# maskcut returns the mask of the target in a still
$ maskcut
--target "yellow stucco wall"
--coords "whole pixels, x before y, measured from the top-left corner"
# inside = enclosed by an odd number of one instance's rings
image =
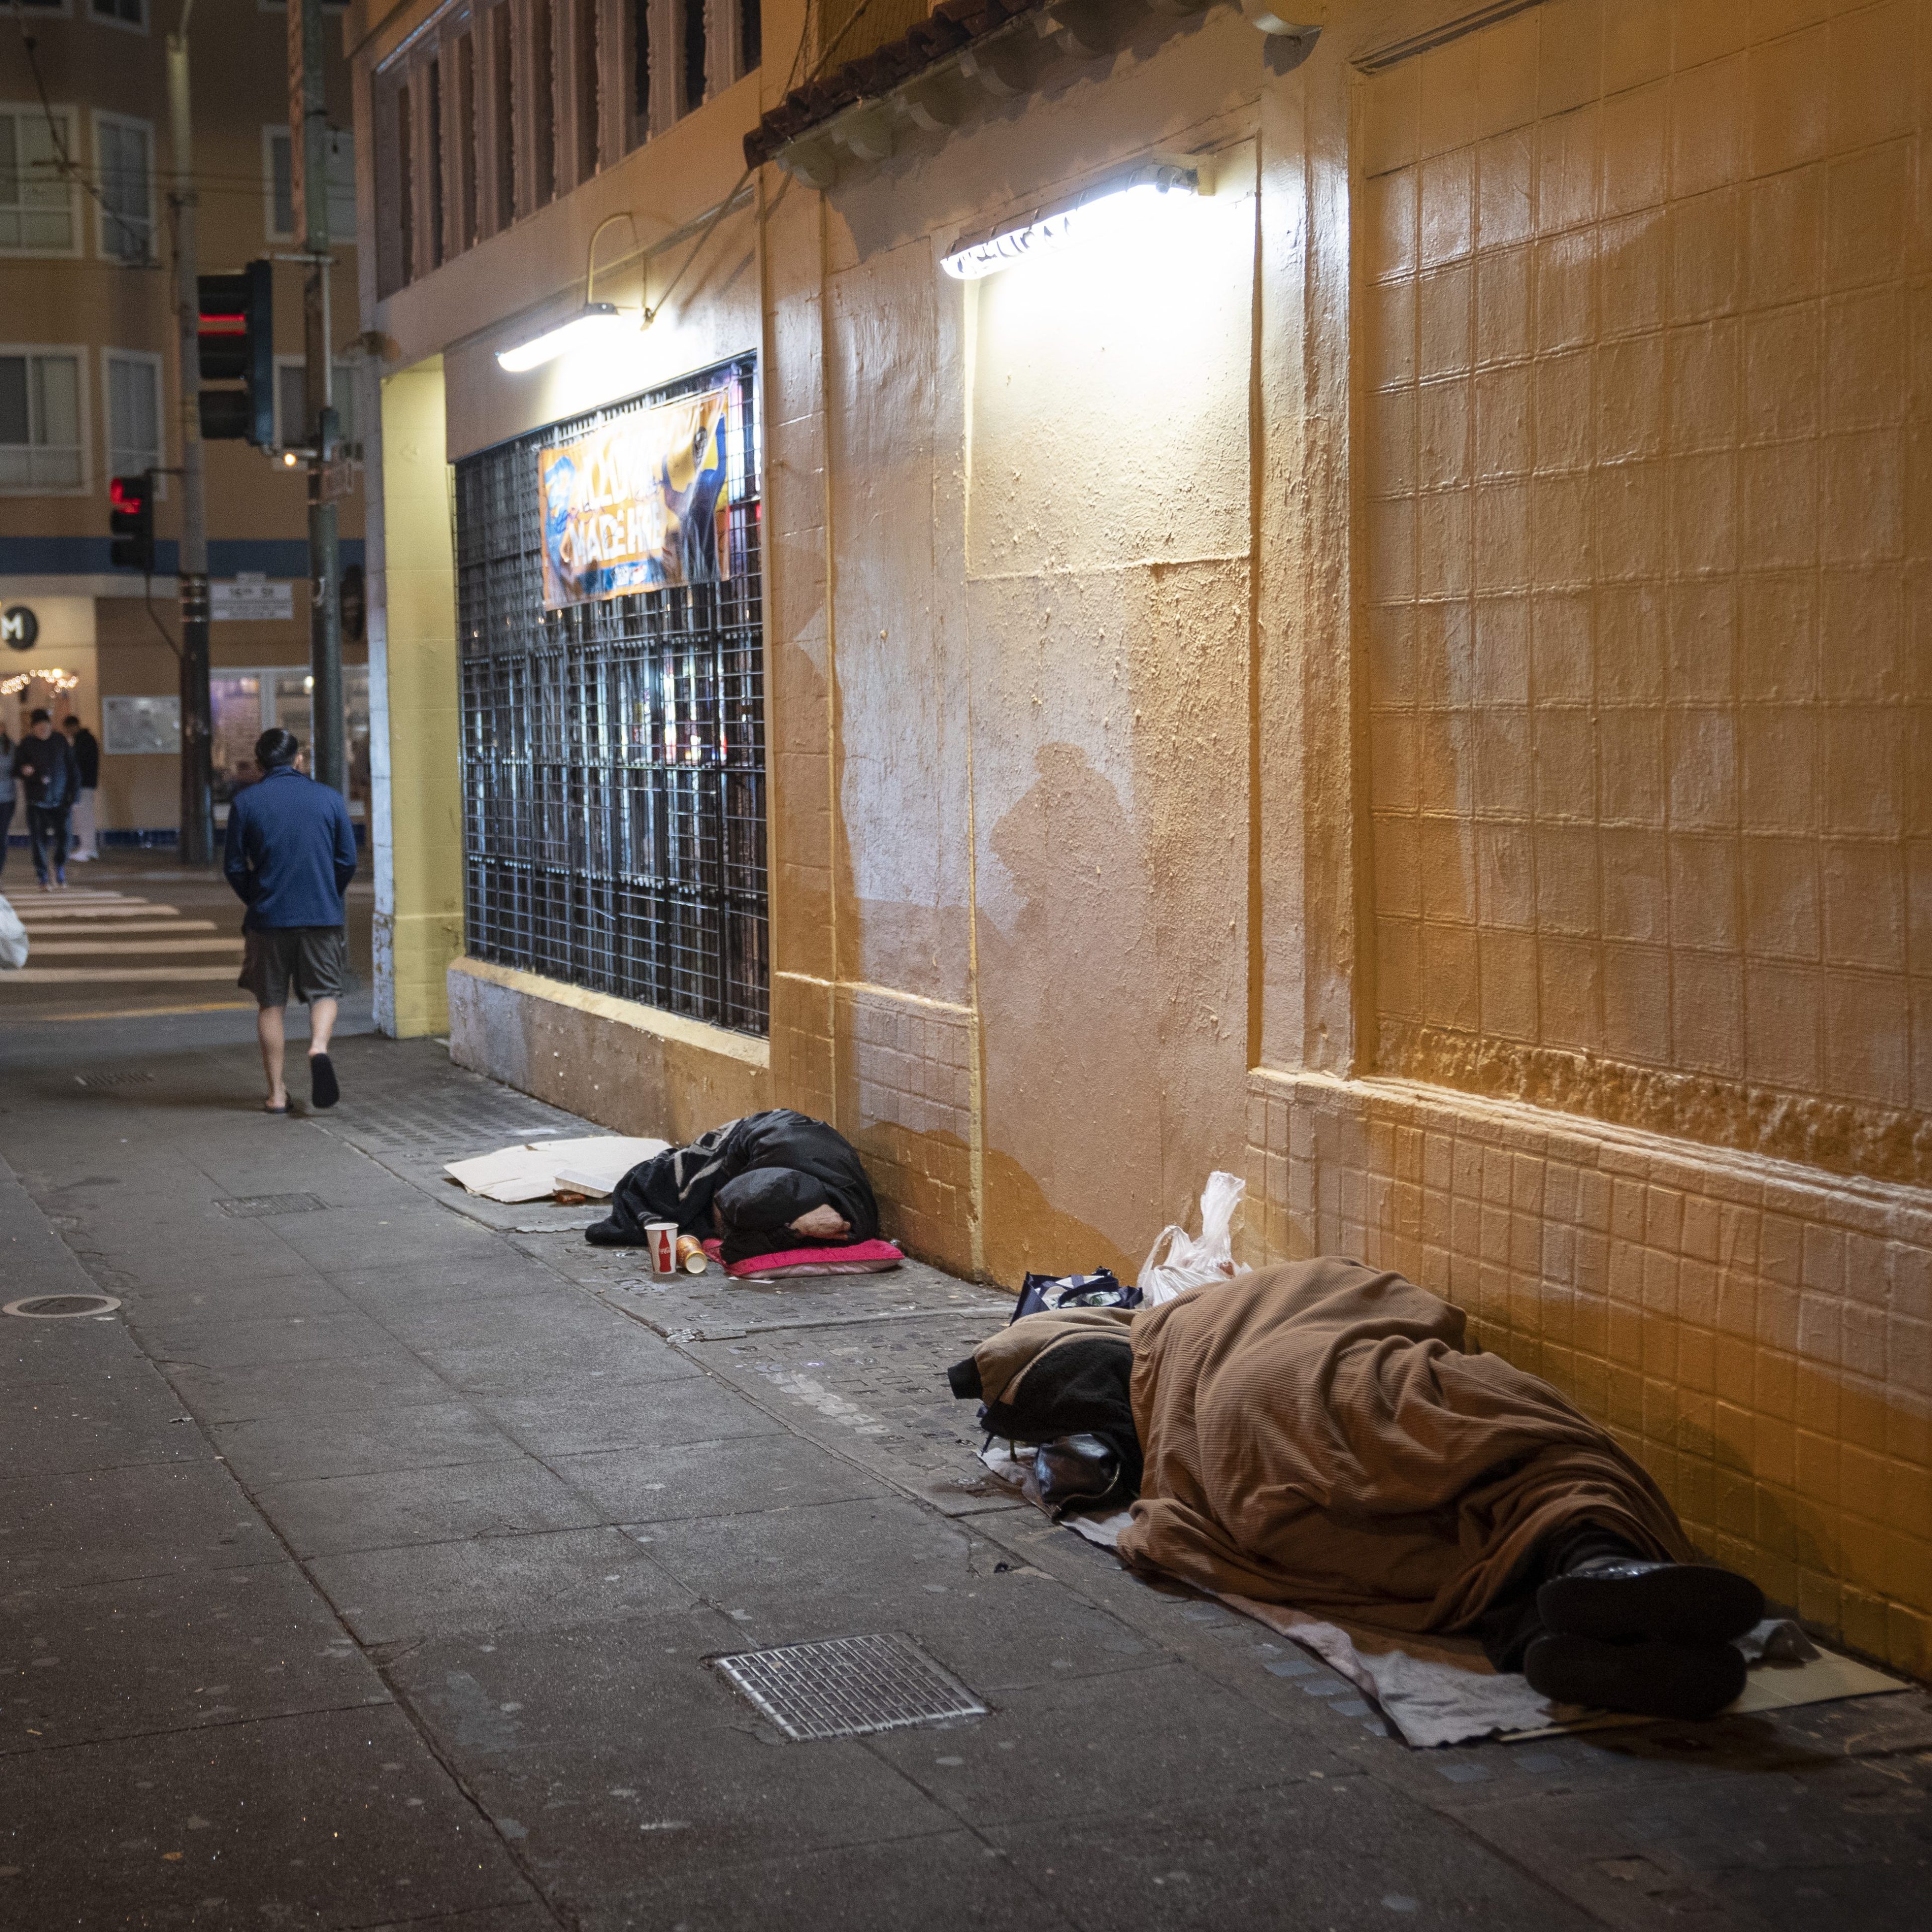
[[[387,845],[386,866],[380,853],[375,942],[386,1025],[398,1036],[442,1033],[448,1024],[446,970],[462,950],[464,919],[460,770],[460,686],[456,645],[454,568],[441,359],[432,357],[382,382],[382,640],[380,652],[386,693],[388,813],[376,835]]]
[[[764,404],[772,1027],[760,1085],[725,1042],[657,1044],[593,1000],[466,966],[454,1020],[472,1061],[604,1120],[668,1133],[757,1093],[836,1121],[867,1159],[892,1231],[932,1260],[996,1279],[1140,1261],[1216,1166],[1247,1173],[1246,1258],[1341,1251],[1388,1263],[1471,1307],[1485,1343],[1551,1377],[1656,1469],[1700,1541],[1865,1649],[1922,1671],[1932,1659],[1932,1200],[1916,1166],[1932,1136],[1913,1070],[1924,1039],[1924,640],[1909,627],[1926,538],[1907,355],[1927,278],[1922,106],[1871,66],[1888,34],[1927,46],[1932,4],[1753,10],[1708,0],[1555,0],[1417,56],[1390,53],[1468,12],[1448,0],[1336,5],[1311,58],[1286,71],[1234,8],[1216,7],[1060,86],[811,192],[767,168],[671,314],[604,377],[636,388],[755,344]],[[1186,225],[1074,275],[1042,265],[965,287],[939,274],[944,246],[1157,147],[1214,154],[1217,190]],[[410,293],[412,338],[468,337],[452,418],[502,435],[544,419],[488,367],[472,278],[442,313],[434,278]],[[598,182],[701,206],[730,182],[657,178],[648,148]],[[1772,287],[1760,260],[1790,257],[1811,279]],[[559,371],[544,392],[589,402],[583,371]]]

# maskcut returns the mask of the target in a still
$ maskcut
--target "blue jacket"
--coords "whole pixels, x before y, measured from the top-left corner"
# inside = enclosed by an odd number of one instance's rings
[[[248,908],[244,930],[346,925],[344,892],[356,871],[356,846],[348,809],[340,794],[286,766],[271,769],[261,780],[236,794],[229,807],[224,870],[233,888]]]

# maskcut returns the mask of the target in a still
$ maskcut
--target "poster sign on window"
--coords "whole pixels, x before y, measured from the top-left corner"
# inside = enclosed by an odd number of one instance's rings
[[[543,588],[544,606],[550,610],[661,587],[714,581],[727,574],[728,389],[721,388],[620,418],[574,440],[537,452],[544,510]]]

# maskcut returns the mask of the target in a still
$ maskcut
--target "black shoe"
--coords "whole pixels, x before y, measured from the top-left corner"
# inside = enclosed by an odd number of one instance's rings
[[[1615,1642],[1642,1638],[1677,1644],[1726,1643],[1748,1631],[1764,1615],[1763,1593],[1747,1578],[1712,1565],[1661,1563],[1613,1557],[1590,1562],[1544,1582],[1538,1592],[1537,1608],[1542,1621],[1551,1632]]]
[[[311,1082],[311,1103],[318,1111],[334,1106],[340,1097],[339,1084],[327,1053],[310,1054],[308,1060]]]
[[[584,1239],[591,1245],[608,1247],[646,1245],[643,1242],[628,1235],[614,1216],[590,1226],[584,1231]]]
[[[1553,1702],[1666,1718],[1697,1719],[1713,1716],[1734,1702],[1745,1686],[1746,1666],[1742,1653],[1729,1642],[1685,1645],[1648,1641],[1617,1644],[1568,1634],[1541,1636],[1528,1647],[1523,1672],[1533,1689]]]

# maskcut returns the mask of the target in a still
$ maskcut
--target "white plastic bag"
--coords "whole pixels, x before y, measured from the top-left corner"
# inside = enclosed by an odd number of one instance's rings
[[[8,899],[0,896],[0,968],[17,969],[26,965],[29,949],[28,933]]]
[[[1233,1261],[1231,1240],[1232,1222],[1246,1187],[1243,1179],[1218,1170],[1210,1174],[1201,1200],[1202,1232],[1192,1240],[1180,1226],[1169,1225],[1157,1237],[1140,1274],[1138,1284],[1142,1306],[1157,1306],[1194,1287],[1228,1278],[1249,1270]]]

